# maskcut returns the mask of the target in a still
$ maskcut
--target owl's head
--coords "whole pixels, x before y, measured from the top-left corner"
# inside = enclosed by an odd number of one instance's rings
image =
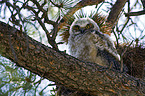
[[[78,18],[80,19],[76,19],[72,24],[70,27],[70,29],[69,34],[72,35],[72,34],[75,35],[83,34],[87,32],[91,32],[95,30],[100,31],[99,27],[96,22],[89,18]]]

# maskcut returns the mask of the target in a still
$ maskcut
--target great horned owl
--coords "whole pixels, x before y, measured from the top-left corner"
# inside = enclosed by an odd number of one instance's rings
[[[110,35],[104,34],[100,31],[99,27],[96,22],[89,18],[79,18],[74,21],[70,27],[69,33],[70,35],[68,39],[68,47],[70,55],[71,55],[81,60],[87,61],[90,62],[96,63],[102,66],[111,66],[116,69],[119,70],[120,70],[120,61],[119,63],[120,58],[119,54],[117,52],[113,42],[111,40],[109,36]]]

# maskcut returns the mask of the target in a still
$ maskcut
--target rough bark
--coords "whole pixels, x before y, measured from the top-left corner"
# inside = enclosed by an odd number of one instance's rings
[[[86,93],[88,93],[92,95],[102,95],[106,94],[113,95],[145,95],[145,82],[135,78],[125,73],[121,73],[115,70],[109,69],[98,65],[93,63],[83,62],[62,52],[56,51],[34,40],[24,33],[4,23],[0,22],[0,53],[3,56],[11,60],[17,64],[17,65],[29,70],[32,72],[41,76],[55,82],[56,84],[60,84],[68,88]]]

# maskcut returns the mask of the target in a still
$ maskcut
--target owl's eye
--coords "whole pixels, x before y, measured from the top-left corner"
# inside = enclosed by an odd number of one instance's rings
[[[87,29],[94,28],[94,25],[92,23],[88,23],[90,24],[87,24],[85,28]]]
[[[76,25],[74,27],[73,25],[73,30],[78,31],[79,31],[80,27],[81,26]]]

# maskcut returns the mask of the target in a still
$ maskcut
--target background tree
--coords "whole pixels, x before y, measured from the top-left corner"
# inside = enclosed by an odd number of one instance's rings
[[[55,94],[48,91],[51,86],[56,84],[63,86],[72,90],[76,92],[76,94],[105,95],[103,94],[116,95],[145,95],[144,71],[145,57],[144,45],[144,41],[145,33],[144,31],[145,25],[143,21],[144,7],[144,0],[139,1],[135,0],[133,3],[128,0],[86,0],[79,1],[71,0],[2,0],[0,3],[0,13],[1,18],[0,27],[0,54],[4,57],[1,57],[0,72],[1,72],[0,81],[1,90],[0,91],[0,95],[42,95]],[[60,40],[56,40],[59,32],[64,31],[61,29],[68,27],[70,22],[76,17],[80,16],[91,16],[95,17],[100,11],[102,15],[107,13],[106,18],[104,23],[109,23],[108,27],[112,28],[111,32],[117,42],[116,45],[121,56],[121,61],[127,65],[129,69],[129,74],[120,72],[91,63],[82,61],[68,55],[64,52],[61,52],[60,49],[62,42]],[[96,7],[95,11],[90,13],[90,15],[86,15],[84,7],[89,6],[87,5]],[[45,87],[41,85],[43,82],[48,83]],[[56,83],[46,81],[44,78],[45,78]],[[137,12],[133,12],[137,9],[141,10]],[[15,64],[20,67],[14,66]],[[137,15],[141,15],[143,16],[135,16]],[[121,42],[123,42],[121,46],[120,45]],[[8,24],[2,23],[4,22]],[[8,58],[9,60],[5,59]],[[8,61],[11,60],[12,62]],[[40,77],[36,76],[39,75]]]

